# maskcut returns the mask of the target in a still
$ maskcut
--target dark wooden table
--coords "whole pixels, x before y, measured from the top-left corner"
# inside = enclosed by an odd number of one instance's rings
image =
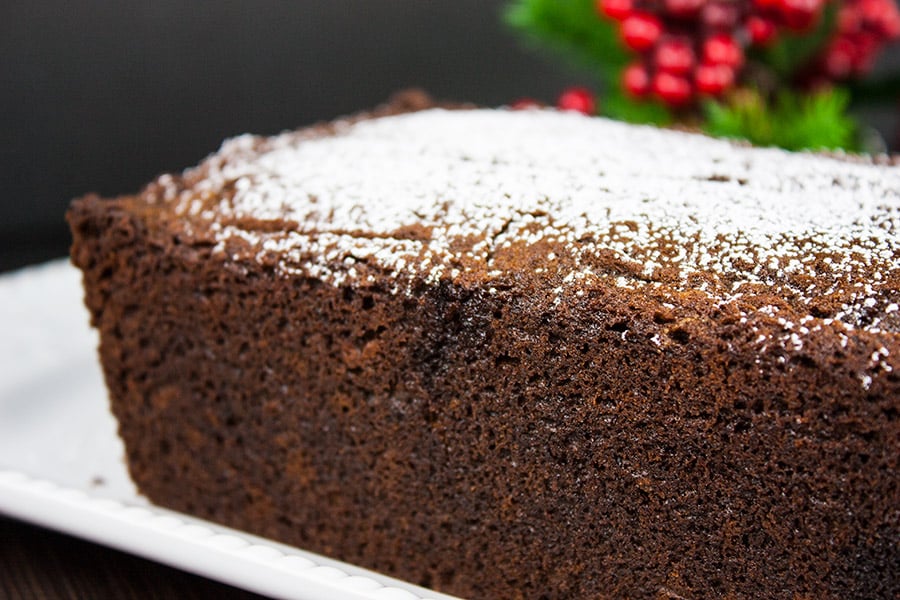
[[[255,600],[263,597],[153,562],[0,515],[0,599],[20,600],[39,599],[55,600],[60,599],[187,599]]]

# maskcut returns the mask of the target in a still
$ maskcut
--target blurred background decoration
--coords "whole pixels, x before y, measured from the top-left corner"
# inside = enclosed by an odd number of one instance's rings
[[[70,239],[62,216],[71,198],[93,191],[108,196],[134,192],[156,175],[195,164],[228,137],[247,132],[270,134],[377,105],[401,87],[421,86],[437,97],[495,106],[526,97],[554,103],[565,89],[567,106],[606,114],[634,120],[676,120],[695,125],[710,122],[705,99],[672,107],[655,91],[637,103],[620,85],[625,67],[635,61],[654,70],[662,57],[658,51],[640,53],[626,47],[618,30],[624,25],[605,13],[643,8],[644,4],[597,5],[591,0],[365,0],[241,0],[195,1],[5,0],[0,11],[0,271],[65,255]],[[874,125],[890,144],[898,127],[897,92],[852,79],[829,99],[853,127]],[[722,127],[772,108],[753,95],[741,96],[737,86],[720,98],[734,98],[739,111],[725,112],[717,121]],[[880,81],[900,65],[897,45],[879,55],[868,82]],[[736,86],[749,80],[758,52],[747,47],[743,31],[736,38],[747,60],[735,72]],[[816,10],[816,30],[839,22],[827,6]],[[671,22],[661,3],[655,9],[662,40]],[[776,25],[774,49],[795,34],[786,26]],[[877,91],[887,104],[853,105]],[[694,53],[700,52],[701,33],[689,42]],[[550,46],[575,61],[558,61]],[[758,92],[782,89],[761,82]]]
[[[593,71],[603,90],[599,101],[590,89],[580,87],[564,91],[557,103],[560,108],[597,113],[632,122],[677,125],[717,135],[744,139],[759,145],[782,147],[791,150],[813,149],[884,152],[887,145],[850,114],[850,109],[867,104],[900,102],[900,73],[872,75],[879,57],[888,45],[900,40],[900,13],[895,0],[512,0],[506,15],[509,24],[530,39]]]

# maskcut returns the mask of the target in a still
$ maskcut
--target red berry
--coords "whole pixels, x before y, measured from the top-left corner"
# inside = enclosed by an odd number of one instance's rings
[[[753,44],[761,46],[767,45],[774,40],[777,32],[775,23],[771,20],[754,15],[748,18],[746,23],[751,42]]]
[[[737,26],[740,19],[740,7],[737,3],[731,2],[710,2],[704,6],[701,15],[702,21],[707,27],[718,30],[729,30],[733,29]]]
[[[650,49],[660,37],[662,30],[662,25],[659,19],[654,15],[642,12],[640,13],[634,13],[627,17],[622,23],[621,33],[625,43],[628,47],[638,51],[644,51]]]
[[[847,78],[852,72],[853,68],[853,48],[849,41],[839,38],[832,43],[825,52],[823,63],[825,71],[831,79],[839,80]]]
[[[862,21],[869,24],[877,23],[881,20],[882,16],[890,7],[885,5],[884,0],[860,0],[857,2],[848,4],[859,16]]]
[[[873,68],[881,45],[874,36],[863,34],[851,37],[850,41],[855,50],[852,55],[853,71],[859,75],[865,75]]]
[[[706,0],[665,0],[665,9],[667,13],[675,17],[682,18],[690,17],[696,14],[703,6],[706,2]]]
[[[621,21],[631,14],[633,10],[633,4],[632,0],[597,0],[596,4],[596,8],[599,13],[615,20]]]
[[[707,64],[705,63],[698,66],[694,75],[694,79],[697,90],[701,93],[709,95],[719,95],[728,89],[734,84],[735,74],[734,70],[726,65],[722,64]]]
[[[596,99],[594,93],[587,89],[582,87],[572,87],[567,89],[562,93],[557,102],[557,106],[563,110],[579,112],[588,115],[596,114]]]
[[[754,0],[753,5],[754,3],[755,7],[763,11],[765,11],[777,9],[780,3],[780,0]]]
[[[690,72],[693,67],[695,62],[695,58],[693,50],[690,44],[683,40],[679,39],[670,39],[660,42],[656,47],[654,57],[658,70],[680,75],[684,75]]]
[[[890,41],[897,40],[900,36],[900,12],[894,6],[894,9],[884,16],[881,25],[881,29],[884,36]]]
[[[652,86],[654,93],[667,103],[676,106],[685,104],[691,99],[693,90],[691,84],[686,78],[668,73],[662,72],[656,74],[653,79]]]
[[[883,35],[889,40],[897,40],[900,36],[900,12],[895,5],[890,11],[883,16],[881,23],[881,30]]]
[[[714,64],[723,64],[736,69],[740,67],[744,61],[743,50],[731,36],[727,34],[716,34],[706,39],[703,44],[703,62]]]
[[[788,27],[795,30],[805,30],[814,24],[818,18],[825,0],[779,0],[779,7],[783,20]]]
[[[839,33],[857,33],[863,28],[863,20],[861,15],[855,4],[845,4],[840,7],[837,16],[837,26],[836,28]]]
[[[526,97],[515,100],[508,107],[513,110],[529,110],[534,109],[541,108],[541,103],[534,99]]]
[[[862,24],[889,39],[900,37],[900,12],[895,4],[885,0],[861,0],[852,6],[854,6]]]
[[[624,88],[629,94],[639,97],[646,95],[650,90],[650,77],[646,67],[640,62],[629,65],[623,72],[622,79]]]

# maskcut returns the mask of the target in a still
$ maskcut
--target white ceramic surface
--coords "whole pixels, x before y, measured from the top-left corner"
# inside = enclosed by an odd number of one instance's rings
[[[65,261],[57,261],[0,277],[0,512],[270,596],[295,599],[362,600],[453,600],[445,596],[353,566],[156,507],[137,494],[123,463],[123,449],[107,406],[106,394],[96,357],[96,335],[88,326],[88,315],[83,307],[79,273]]]

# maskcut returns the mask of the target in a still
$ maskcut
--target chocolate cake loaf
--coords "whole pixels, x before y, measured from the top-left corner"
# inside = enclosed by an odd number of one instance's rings
[[[68,215],[74,237],[72,260],[83,270],[87,304],[101,336],[100,355],[133,480],[150,501],[468,598],[897,598],[900,593],[900,417],[900,169],[868,162],[744,147],[702,136],[640,127],[564,112],[428,108],[422,101],[268,138],[241,136],[183,175],[163,175],[134,197],[77,199]]]

